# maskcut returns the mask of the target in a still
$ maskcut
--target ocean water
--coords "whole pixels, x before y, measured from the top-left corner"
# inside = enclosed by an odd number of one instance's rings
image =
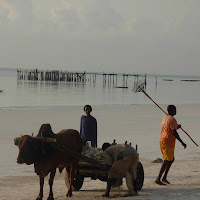
[[[0,90],[4,90],[0,94],[0,108],[20,108],[33,107],[56,106],[69,106],[90,104],[93,105],[121,105],[144,104],[152,104],[152,102],[141,93],[134,93],[132,90],[134,86],[135,77],[128,77],[128,88],[116,88],[116,86],[122,86],[123,84],[122,77],[118,77],[117,83],[111,84],[103,84],[102,76],[98,75],[95,83],[88,81],[85,83],[61,82],[28,81],[17,80],[17,74],[16,70],[12,70],[0,69]],[[200,80],[200,77],[167,76],[151,75],[147,75],[147,86],[146,91],[151,97],[155,101],[159,104],[200,104],[200,81],[180,81],[183,80]],[[90,75],[86,78],[89,79]]]
[[[86,104],[97,105],[143,105],[154,104],[142,93],[134,93],[133,90],[135,78],[130,76],[128,79],[128,88],[125,89],[121,88],[116,88],[116,86],[123,86],[123,80],[119,76],[117,83],[113,84],[103,84],[102,76],[97,76],[97,79],[95,83],[88,81],[84,84],[83,83],[61,82],[24,81],[17,80],[17,74],[16,70],[10,70],[0,69],[0,90],[4,91],[0,93],[0,112],[3,112],[4,110],[21,109],[25,110],[30,108],[34,109],[50,107],[57,107],[61,109],[64,106],[82,106]],[[189,105],[200,104],[200,81],[180,81],[183,80],[200,80],[200,77],[192,77],[147,75],[147,86],[146,91],[157,104],[162,105],[172,104],[179,105],[185,104]],[[32,165],[28,167],[25,165],[16,165],[16,160],[17,153],[16,148],[13,144],[13,140],[14,136],[10,132],[8,135],[4,134],[0,134],[1,158],[1,162],[0,177],[4,176],[23,175],[31,175],[35,173]],[[137,141],[141,140],[141,136],[138,136]],[[86,78],[89,79],[90,75]]]

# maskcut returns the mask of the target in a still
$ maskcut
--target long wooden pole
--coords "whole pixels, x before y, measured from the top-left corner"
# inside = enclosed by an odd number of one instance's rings
[[[141,88],[138,84],[138,86],[141,90],[154,104],[161,110],[166,114],[167,114],[154,100]],[[191,140],[198,148],[198,145],[191,137],[181,126],[181,129]]]

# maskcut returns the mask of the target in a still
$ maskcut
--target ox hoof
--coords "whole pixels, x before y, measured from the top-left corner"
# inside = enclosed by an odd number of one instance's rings
[[[40,197],[36,197],[38,198],[35,200],[42,200],[44,198]]]
[[[49,200],[54,200],[53,196],[50,196],[46,199]]]
[[[72,197],[72,193],[67,193],[66,196],[68,197]]]

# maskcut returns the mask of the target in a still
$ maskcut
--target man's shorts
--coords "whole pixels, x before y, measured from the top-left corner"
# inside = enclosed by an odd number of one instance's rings
[[[162,153],[163,159],[163,160],[172,161],[173,161],[174,157],[174,148],[172,147],[170,147],[163,142],[160,142],[160,148]]]

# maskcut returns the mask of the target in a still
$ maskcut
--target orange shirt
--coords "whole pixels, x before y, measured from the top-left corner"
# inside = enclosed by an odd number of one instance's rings
[[[171,115],[168,115],[164,116],[161,122],[161,135],[160,142],[166,142],[164,143],[170,147],[173,147],[174,149],[175,145],[175,141],[176,139],[174,135],[173,134],[173,130],[176,129],[177,129],[177,123],[176,119],[172,116]]]

